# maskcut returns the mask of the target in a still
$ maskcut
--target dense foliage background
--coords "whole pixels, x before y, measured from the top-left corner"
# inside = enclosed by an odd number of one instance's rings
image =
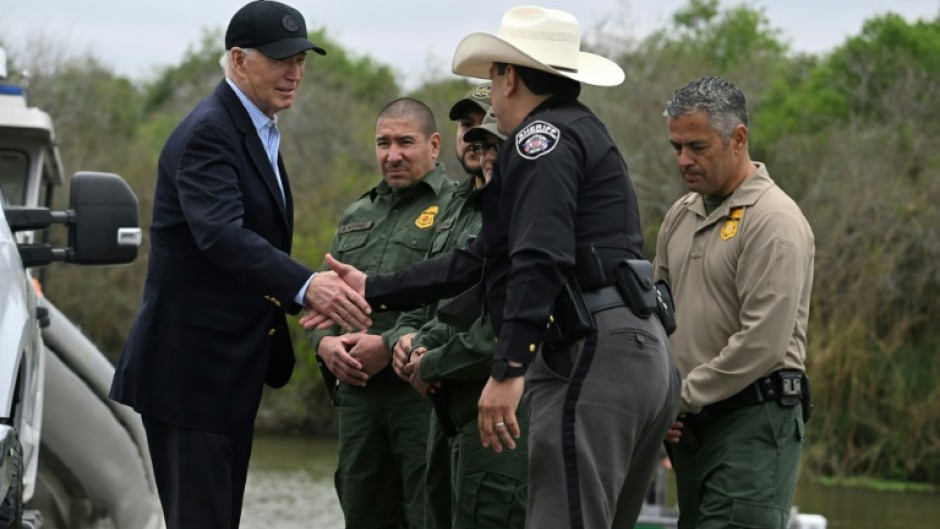
[[[940,18],[910,22],[892,13],[868,20],[860,33],[824,55],[793,54],[761,10],[744,7],[725,8],[716,0],[690,0],[660,32],[637,42],[599,28],[587,34],[593,49],[617,60],[628,74],[625,84],[608,90],[586,87],[582,98],[606,123],[627,160],[638,191],[650,257],[663,213],[682,191],[661,110],[673,90],[702,75],[721,75],[737,83],[749,98],[752,158],[766,163],[774,180],[797,200],[815,230],[817,254],[807,362],[818,411],[810,424],[803,469],[813,475],[878,477],[940,484],[940,324],[940,207]],[[221,35],[215,31],[194,44],[182,64],[163,70],[155,80],[139,82],[120,77],[92,57],[70,55],[62,43],[1,43],[11,53],[13,73],[29,70],[29,102],[53,115],[67,172],[94,170],[121,173],[140,199],[142,226],[148,228],[156,161],[164,140],[180,118],[220,80]],[[429,80],[407,95],[388,66],[346,53],[323,27],[311,38],[331,51],[327,57],[312,57],[295,107],[281,115],[282,149],[292,180],[296,209],[295,258],[315,268],[320,263],[343,207],[378,180],[372,145],[375,114],[384,103],[403,94],[426,101],[436,113],[444,139],[443,161],[457,173],[453,152],[453,127],[446,117],[450,104],[465,93],[471,82],[449,76]],[[112,360],[116,359],[139,302],[146,268],[146,244],[137,263],[124,267],[77,270],[63,265],[44,271],[45,290],[50,299],[74,319]],[[294,335],[301,367],[286,389],[267,392],[258,427],[322,433],[334,430],[336,413],[329,405],[303,332],[295,326]]]

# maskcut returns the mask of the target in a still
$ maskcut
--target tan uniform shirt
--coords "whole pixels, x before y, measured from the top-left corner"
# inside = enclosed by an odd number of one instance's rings
[[[655,264],[656,277],[668,280],[674,293],[678,328],[671,338],[673,353],[683,378],[681,411],[697,412],[704,406],[727,398],[761,377],[783,368],[803,371],[806,351],[806,334],[813,274],[814,240],[811,228],[796,203],[773,182],[763,164],[755,162],[757,168],[729,198],[710,214],[706,214],[701,194],[690,193],[676,202],[667,213],[658,236]]]

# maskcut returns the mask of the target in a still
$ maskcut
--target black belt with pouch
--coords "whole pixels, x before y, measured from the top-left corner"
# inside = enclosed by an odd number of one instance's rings
[[[642,259],[622,259],[615,268],[616,284],[628,306],[636,316],[645,319],[654,313],[658,315],[668,336],[676,330],[673,299],[668,283],[662,280],[654,282],[653,266],[650,261]]]
[[[750,384],[739,392],[723,400],[706,406],[699,413],[689,413],[679,420],[684,424],[679,444],[693,454],[699,447],[698,431],[711,422],[719,420],[739,409],[775,401],[782,407],[792,407],[798,405],[802,407],[804,423],[808,422],[812,414],[813,408],[808,376],[804,372],[793,370],[779,370]]]
[[[546,344],[554,349],[559,349],[596,331],[596,327],[592,313],[585,301],[585,297],[580,288],[577,279],[572,275],[563,287],[560,293],[555,300],[552,313],[549,319],[548,331],[545,340]]]
[[[647,319],[652,314],[656,312],[668,336],[676,330],[676,323],[672,296],[668,284],[664,281],[653,282],[653,264],[646,260],[636,259],[623,259],[615,268],[616,280],[615,284],[584,292],[581,291],[576,275],[572,274],[556,299],[549,323],[546,344],[557,349],[588,335],[596,330],[593,313],[613,307],[626,306],[639,318]]]

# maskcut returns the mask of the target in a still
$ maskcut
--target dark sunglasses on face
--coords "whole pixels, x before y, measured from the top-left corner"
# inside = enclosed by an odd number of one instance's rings
[[[483,141],[477,141],[470,144],[473,152],[479,156],[483,156],[492,148],[497,154],[499,151],[499,149],[502,142],[492,143],[487,142]]]

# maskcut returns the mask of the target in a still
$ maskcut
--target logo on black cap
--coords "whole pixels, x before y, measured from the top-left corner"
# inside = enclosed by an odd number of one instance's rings
[[[486,84],[482,84],[473,89],[472,93],[472,97],[478,99],[488,99],[491,97],[492,85],[488,83]]]
[[[282,25],[286,30],[290,32],[296,32],[299,28],[299,24],[297,20],[291,15],[284,15],[282,19]]]

